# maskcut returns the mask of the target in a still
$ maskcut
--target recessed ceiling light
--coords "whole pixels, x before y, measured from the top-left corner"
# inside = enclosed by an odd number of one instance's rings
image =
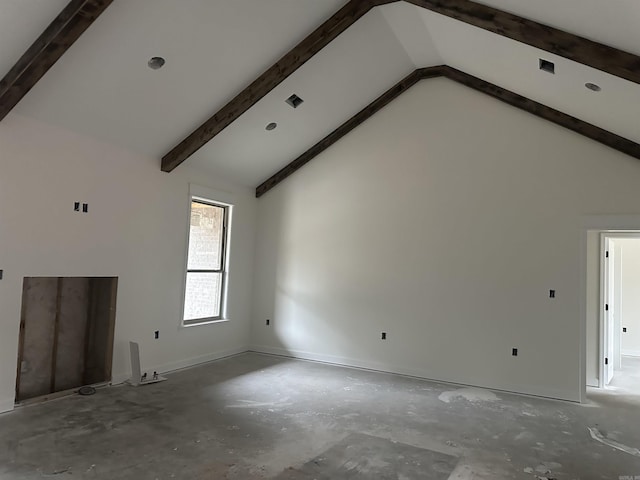
[[[585,83],[585,87],[590,90],[596,92],[597,92],[601,91],[601,87],[598,85],[593,83],[587,82],[589,83]]]
[[[273,122],[272,122],[268,124],[267,124],[265,128],[267,131],[271,131],[275,129],[277,127],[277,123]]]
[[[148,61],[148,65],[150,69],[156,70],[160,69],[165,63],[165,59],[161,57],[153,57]]]

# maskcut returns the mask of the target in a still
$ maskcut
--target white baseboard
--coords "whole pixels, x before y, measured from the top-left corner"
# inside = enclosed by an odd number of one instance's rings
[[[627,356],[640,357],[640,350],[622,350],[621,353],[622,356]]]
[[[506,384],[489,386],[476,384],[472,379],[452,379],[442,378],[426,369],[420,369],[390,365],[379,362],[366,361],[344,357],[316,353],[261,345],[251,345],[250,351],[319,362],[348,367],[401,375],[442,383],[460,386],[469,386],[522,395],[574,402],[580,402],[579,392],[572,393],[565,390],[552,389],[537,387],[533,388],[525,385],[512,385]]]
[[[179,370],[204,364],[224,358],[246,352],[250,349],[247,345],[235,348],[219,351],[191,358],[154,366],[142,366],[142,373],[147,372],[150,377],[155,370],[159,374],[165,374]],[[119,384],[124,382],[131,377],[131,372],[113,374],[111,384]]]
[[[242,346],[231,349],[219,351],[200,356],[169,363],[144,368],[143,372],[153,373],[155,370],[160,374],[164,374],[178,370],[193,367],[204,364],[249,351],[248,346]],[[0,399],[0,414],[14,410],[15,403],[13,397],[6,399]],[[127,372],[113,375],[111,383],[115,385],[123,383],[131,377],[131,373]]]
[[[14,398],[6,398],[0,400],[0,413],[3,413],[11,411],[14,409],[15,402]]]

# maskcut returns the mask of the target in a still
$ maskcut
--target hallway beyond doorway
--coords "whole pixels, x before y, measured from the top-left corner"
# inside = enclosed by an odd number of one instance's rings
[[[621,363],[623,368],[615,371],[613,379],[608,387],[618,390],[624,391],[625,394],[637,395],[640,396],[640,357],[628,356],[623,355]]]

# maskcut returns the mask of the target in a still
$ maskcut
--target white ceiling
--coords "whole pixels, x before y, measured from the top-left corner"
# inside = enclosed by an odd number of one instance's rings
[[[414,70],[415,66],[386,23],[380,10],[371,11],[289,77],[246,113],[188,160],[203,167],[212,167],[234,181],[256,186],[319,141],[392,86]],[[303,104],[294,110],[284,101],[294,93],[304,100]],[[279,124],[275,130],[268,132],[264,128],[270,121]]]
[[[430,33],[419,14],[416,14],[416,7],[406,2],[397,2],[380,6],[379,9],[381,11],[390,27],[398,39],[413,62],[415,68],[438,65],[443,63],[441,56],[437,50]]]
[[[435,42],[438,50],[446,64],[573,116],[640,143],[640,85],[633,83],[566,59],[452,19],[416,7],[416,15],[421,15]],[[555,62],[555,74],[550,74],[539,69],[539,58]],[[584,87],[588,81],[602,86],[602,92],[595,93]]]
[[[0,0],[0,79],[4,76],[35,40],[67,4],[69,0]]]
[[[64,55],[15,109],[19,113],[49,122],[159,158],[265,70],[344,4],[346,0],[126,0],[114,2]],[[147,67],[148,58],[158,55],[167,59],[164,68],[154,71]]]
[[[481,3],[578,35],[640,56],[640,2],[636,0],[473,0]]]
[[[343,0],[131,0],[114,2],[13,111],[48,122],[158,158],[162,156],[332,14],[347,2]],[[374,9],[303,66],[186,162],[248,186],[256,186],[341,124],[415,68],[447,64],[640,143],[640,86],[508,39],[400,1]],[[485,3],[640,55],[640,2],[635,0],[481,0]],[[68,0],[0,0],[0,70],[7,71]],[[540,57],[557,62],[555,76],[538,70]],[[166,57],[165,68],[153,72],[145,64],[154,55]],[[306,101],[295,111],[283,101],[294,92]],[[601,84],[603,91],[595,94],[583,86],[586,81]],[[263,127],[272,120],[280,125],[269,133]]]

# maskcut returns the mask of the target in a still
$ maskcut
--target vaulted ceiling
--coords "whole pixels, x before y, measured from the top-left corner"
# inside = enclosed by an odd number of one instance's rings
[[[247,110],[185,161],[243,185],[256,186],[290,163],[416,69],[446,65],[640,144],[640,84],[418,6],[418,1],[381,2],[365,14],[257,101],[251,101]],[[225,105],[314,30],[347,3],[342,0],[115,0],[16,106],[13,111],[137,151],[160,159]],[[640,4],[634,0],[537,0],[486,0],[482,3],[640,56]],[[0,76],[7,72],[66,4],[67,0],[3,0],[0,4]],[[146,64],[151,56],[163,56],[167,63],[161,70],[150,70]],[[555,75],[539,70],[539,58],[555,62]],[[305,101],[295,110],[284,101],[294,93]],[[588,81],[603,88],[597,94],[584,87]],[[264,130],[269,122],[277,122],[276,130]],[[640,78],[640,63],[635,73]]]

